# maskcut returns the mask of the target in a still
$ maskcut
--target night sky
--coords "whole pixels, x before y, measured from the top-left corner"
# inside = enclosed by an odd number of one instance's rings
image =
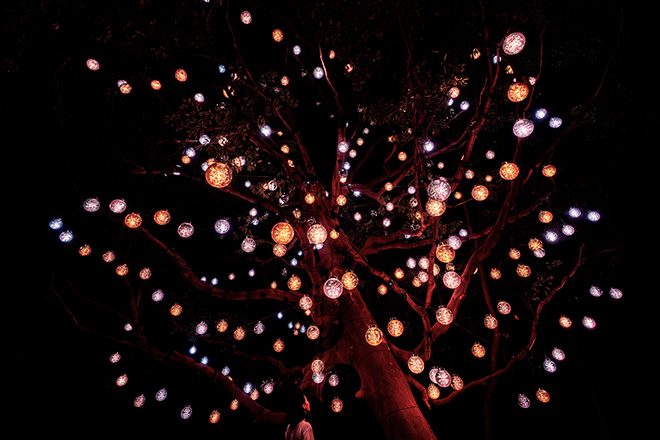
[[[18,428],[21,434],[6,438],[22,438],[53,433],[77,439],[106,434],[135,439],[148,435],[213,435],[219,438],[282,438],[280,433],[253,426],[245,414],[231,414],[225,408],[220,425],[180,420],[178,413],[181,402],[173,398],[158,409],[154,403],[138,410],[132,406],[132,391],[119,390],[113,385],[117,370],[107,361],[116,346],[80,331],[51,293],[50,285],[57,263],[64,263],[47,222],[89,194],[82,178],[101,179],[94,172],[106,173],[104,149],[95,136],[80,135],[64,126],[67,111],[63,106],[58,72],[79,61],[44,51],[56,23],[63,23],[61,17],[41,16],[30,31],[29,36],[10,49],[5,60],[2,117],[5,135],[5,189],[19,205],[20,218],[6,221],[13,236],[15,222],[20,222],[21,237],[12,238],[10,255],[19,254],[18,275],[10,264],[4,292],[18,304],[5,312],[12,316],[5,326],[8,345],[3,358],[10,364],[10,395],[6,400],[6,426]],[[589,333],[578,327],[564,336],[570,361],[554,381],[554,391],[548,407],[521,410],[512,399],[497,399],[506,403],[493,409],[495,430],[505,438],[562,438],[619,439],[638,438],[650,421],[645,415],[653,406],[655,382],[652,372],[657,332],[650,324],[655,307],[657,290],[651,270],[655,269],[655,195],[648,172],[655,162],[657,142],[649,133],[659,121],[650,104],[654,78],[647,69],[655,48],[639,11],[627,6],[620,54],[612,70],[613,83],[604,88],[617,115],[618,135],[600,150],[571,154],[572,168],[583,170],[582,179],[599,182],[607,196],[607,213],[601,226],[607,244],[623,244],[614,274],[604,272],[603,276],[619,282],[625,297],[616,303],[605,298],[596,306],[601,317],[598,329]],[[482,390],[455,400],[448,407],[432,409],[439,438],[480,438],[481,400]],[[354,438],[345,426],[358,423],[357,433],[377,440],[378,428],[371,419],[360,415],[369,411],[355,402],[360,410],[347,411],[334,419],[321,407],[312,416],[318,438]],[[522,367],[499,381],[498,393],[516,393],[522,383],[534,383]],[[156,383],[172,372],[145,361],[144,380]],[[180,393],[207,392],[206,385],[195,380],[193,387]],[[2,27],[10,32],[4,44],[12,46],[13,26]],[[12,68],[11,56],[21,58],[20,66]],[[2,21],[17,17],[9,12]],[[609,438],[600,430],[606,424]],[[647,47],[648,52],[640,56],[640,49]]]

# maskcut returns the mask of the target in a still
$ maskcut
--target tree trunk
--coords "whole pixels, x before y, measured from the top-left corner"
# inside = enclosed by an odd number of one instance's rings
[[[345,354],[358,372],[361,380],[361,388],[356,396],[367,402],[382,426],[385,433],[390,440],[403,439],[435,439],[436,437],[429,424],[418,407],[405,375],[385,341],[375,347],[368,344],[364,336],[369,325],[375,322],[360,294],[352,291],[350,297],[345,299],[346,303],[342,308],[340,318],[343,322],[343,350],[351,350]]]

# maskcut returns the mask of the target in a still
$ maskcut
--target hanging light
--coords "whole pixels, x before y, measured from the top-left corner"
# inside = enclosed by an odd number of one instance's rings
[[[271,237],[275,243],[284,245],[289,244],[293,240],[294,236],[294,230],[292,226],[287,222],[278,222],[272,227],[271,232]]]
[[[443,325],[448,325],[452,322],[454,317],[452,311],[448,308],[444,306],[441,306],[437,309],[436,314],[436,318],[439,323]]]
[[[404,326],[403,326],[402,322],[395,318],[391,318],[389,322],[388,321],[387,329],[389,334],[394,337],[398,337],[401,336],[404,330]]]
[[[416,354],[413,354],[409,357],[408,362],[408,366],[411,372],[417,374],[421,373],[424,369],[424,362],[422,358]]]
[[[502,48],[505,54],[509,55],[513,55],[517,54],[521,52],[525,45],[526,41],[524,34],[517,32],[513,32],[505,37],[502,44]]]
[[[323,244],[326,240],[328,235],[327,231],[325,227],[319,223],[311,225],[308,229],[307,234],[308,239],[311,244],[316,245]]]
[[[232,179],[232,172],[230,167],[224,163],[220,162],[212,162],[208,167],[205,173],[205,177],[208,184],[213,187],[218,188],[223,188],[227,186],[231,183]]]
[[[365,336],[366,341],[369,345],[376,346],[380,344],[383,340],[383,332],[375,325],[370,325],[367,329]]]
[[[485,351],[486,353],[485,347],[481,344],[477,342],[475,342],[472,346],[471,351],[474,356],[478,358],[481,358],[485,356]]]
[[[348,290],[353,290],[358,286],[359,280],[357,276],[354,272],[350,271],[347,271],[342,275],[341,280],[344,288]]]
[[[328,298],[332,299],[336,299],[340,297],[343,292],[343,284],[340,279],[334,276],[330,276],[325,282],[323,286],[324,293]]]
[[[516,178],[519,173],[519,168],[515,163],[505,162],[501,166],[499,172],[500,176],[505,180],[512,180]]]

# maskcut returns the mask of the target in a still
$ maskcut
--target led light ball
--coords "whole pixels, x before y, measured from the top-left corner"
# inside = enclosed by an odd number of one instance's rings
[[[127,264],[122,264],[116,268],[116,274],[120,276],[124,276],[128,274],[129,270],[129,269]]]
[[[188,222],[184,222],[178,226],[177,231],[178,235],[182,237],[183,238],[187,238],[191,237],[194,233],[194,228],[192,224]]]
[[[323,372],[325,367],[324,362],[320,359],[318,358],[313,360],[311,364],[311,371],[318,374]]]
[[[158,210],[154,215],[154,222],[157,224],[162,226],[168,224],[171,219],[171,216],[167,210]]]
[[[218,188],[223,188],[227,186],[231,183],[232,179],[232,172],[229,166],[222,162],[212,162],[208,167],[205,172],[205,177],[208,184],[213,187]]]
[[[444,263],[448,263],[454,260],[455,256],[455,250],[450,245],[446,244],[440,244],[436,249],[436,257],[440,262]]]
[[[223,235],[229,232],[231,226],[230,225],[229,221],[225,219],[218,219],[214,225],[214,229],[218,234]]]
[[[509,257],[514,260],[517,260],[521,257],[521,253],[518,249],[512,248],[509,252]]]
[[[504,315],[508,315],[511,311],[512,310],[511,305],[507,302],[502,300],[497,303],[497,304],[496,308],[499,313]]]
[[[126,216],[124,220],[124,224],[129,228],[133,228],[131,229],[138,228],[142,223],[142,219],[140,215],[136,213],[131,213]]]
[[[471,351],[474,356],[478,358],[482,358],[484,357],[486,352],[485,347],[481,344],[477,342],[475,342],[472,346]]]
[[[525,394],[520,394],[517,398],[518,405],[522,408],[527,409],[525,408],[529,408],[531,403],[530,402],[529,398],[524,395]]]
[[[256,248],[256,241],[251,237],[245,237],[241,243],[241,250],[244,252],[249,253],[253,252]]]
[[[95,59],[94,59],[91,58],[86,61],[86,65],[89,70],[95,71],[99,70],[100,67],[100,63]]]
[[[156,80],[152,80],[150,83],[151,88],[154,90],[160,90],[162,87],[162,85],[160,81]]]
[[[559,323],[561,327],[566,328],[570,328],[572,325],[572,320],[568,317],[564,315],[561,315],[559,319]]]
[[[115,257],[115,256],[114,252],[110,251],[108,251],[104,253],[102,257],[103,261],[108,263],[114,261]]]
[[[447,288],[451,289],[455,289],[459,287],[461,283],[461,276],[457,273],[453,271],[448,271],[443,275],[442,279],[443,283]]]
[[[502,274],[500,270],[496,268],[492,268],[490,271],[490,277],[495,280],[497,280],[501,278]]]
[[[304,295],[299,301],[299,307],[303,310],[309,310],[311,309],[313,305],[313,301],[311,297],[307,295]]]
[[[524,34],[517,32],[513,32],[505,37],[502,44],[502,48],[505,54],[509,55],[513,55],[517,54],[521,52],[525,45],[526,41]]]
[[[536,396],[539,401],[545,403],[549,402],[550,398],[550,396],[548,392],[546,390],[542,389],[538,389],[536,393]]]
[[[565,352],[562,350],[556,347],[554,347],[551,353],[553,358],[559,361],[561,361],[565,359]]]
[[[170,314],[173,316],[180,316],[182,312],[182,306],[178,304],[174,304],[170,309]]]
[[[582,322],[583,326],[587,329],[592,330],[596,328],[596,322],[594,318],[588,316],[584,316],[582,320]]]
[[[497,319],[493,316],[489,314],[487,314],[484,319],[484,325],[489,329],[493,329],[497,328],[498,324],[498,323]]]
[[[273,345],[273,347],[274,351],[280,353],[278,352],[282,352],[284,348],[284,343],[281,339],[277,338]]]
[[[433,200],[444,202],[448,199],[451,193],[451,187],[449,183],[443,178],[433,180],[429,184],[427,190],[428,197]]]
[[[528,248],[533,251],[537,251],[542,249],[543,247],[543,241],[537,238],[533,238],[528,241]]]
[[[553,219],[553,214],[549,211],[547,211],[543,210],[539,212],[538,217],[538,218],[540,222],[545,224],[550,223]]]
[[[217,331],[221,333],[225,332],[228,328],[228,323],[226,320],[222,319],[217,323],[216,327]]]
[[[220,419],[220,415],[219,411],[215,410],[213,410],[209,416],[209,422],[213,424],[217,423]]]
[[[312,225],[308,228],[307,237],[310,243],[314,245],[318,245],[322,244],[327,240],[328,234],[326,229],[321,223],[317,223]]]
[[[528,265],[519,264],[516,269],[516,273],[521,277],[525,278],[530,276],[531,274],[531,269]]]
[[[452,311],[448,308],[444,306],[441,306],[437,309],[436,314],[436,318],[439,323],[443,325],[448,325],[452,323],[453,321],[454,316]]]
[[[251,23],[252,21],[252,16],[250,12],[248,11],[242,11],[240,15],[240,19],[242,23],[246,24],[246,25]]]
[[[440,396],[440,389],[434,384],[429,384],[427,388],[427,393],[429,398],[432,399],[438,399]]]
[[[254,333],[258,335],[263,334],[263,333],[265,330],[265,325],[263,322],[259,321],[254,325],[253,329]]]
[[[235,340],[243,340],[246,334],[244,327],[238,326],[234,331],[233,335]]]
[[[622,298],[623,294],[622,290],[621,290],[617,288],[610,288],[609,293],[610,297],[614,299],[618,299]]]
[[[529,92],[529,87],[525,83],[518,82],[511,84],[507,92],[507,96],[510,101],[517,103],[523,101],[528,96]]]
[[[463,379],[459,376],[455,374],[453,374],[451,378],[451,386],[454,390],[458,390],[462,389],[464,384]]]
[[[370,325],[367,329],[365,335],[365,339],[369,345],[374,346],[378,346],[383,340],[384,335],[382,331],[375,325]]]
[[[446,210],[446,204],[440,200],[429,199],[426,204],[425,208],[427,213],[431,216],[436,217],[441,216]]]
[[[306,332],[307,336],[310,340],[316,340],[320,335],[320,330],[317,326],[313,325],[311,325],[307,330]]]
[[[343,407],[343,402],[337,397],[336,397],[332,400],[331,404],[331,408],[333,412],[338,413],[342,411]]]
[[[543,176],[548,177],[548,178],[553,177],[556,173],[557,171],[555,166],[551,165],[546,165],[542,168],[542,172]]]
[[[516,178],[519,174],[519,168],[516,164],[508,162],[504,162],[501,166],[499,172],[500,176],[505,180],[512,180]]]
[[[237,410],[239,406],[239,403],[237,399],[233,399],[230,404],[230,409],[233,410]]]
[[[95,212],[99,210],[101,205],[100,204],[99,200],[95,198],[89,198],[84,201],[83,205],[83,209],[88,212]]]
[[[278,222],[272,227],[271,232],[271,237],[275,243],[284,245],[289,244],[293,240],[294,236],[294,230],[292,226],[287,222]]]
[[[124,200],[122,199],[116,199],[111,202],[109,206],[110,210],[114,213],[120,213],[124,212],[126,208],[126,204]]]
[[[350,271],[347,271],[342,275],[341,280],[344,288],[348,290],[353,290],[358,286],[359,280],[357,276],[354,272]]]
[[[395,278],[400,279],[404,278],[405,274],[405,272],[400,268],[396,268],[394,272],[394,274]]]
[[[288,250],[286,245],[280,244],[274,244],[273,247],[273,254],[278,257],[282,257],[286,254],[287,250]]]
[[[393,318],[388,322],[387,329],[389,334],[394,337],[398,337],[402,335],[404,330],[404,326],[403,326],[402,322],[395,318]]]
[[[386,294],[388,290],[386,285],[384,284],[380,284],[377,289],[377,290],[380,295],[384,295]]]
[[[525,138],[531,135],[534,130],[534,125],[532,121],[528,119],[522,118],[516,121],[513,126],[513,132],[516,137],[521,138]]]
[[[150,268],[143,268],[139,273],[139,277],[144,280],[151,278],[152,274],[152,272]]]
[[[544,370],[550,373],[552,373],[556,372],[557,368],[556,363],[547,357],[543,362],[543,366]]]
[[[483,201],[487,199],[489,195],[489,191],[487,187],[483,185],[477,185],[472,189],[471,194],[474,199],[478,201]]]
[[[183,69],[177,69],[174,75],[176,80],[182,82],[183,82],[187,81],[188,77],[187,72]]]
[[[409,357],[408,362],[408,367],[411,372],[415,374],[418,374],[424,371],[424,363],[423,359],[419,356],[415,354],[413,354]]]
[[[279,42],[281,42],[282,41],[284,36],[283,32],[279,29],[275,29],[272,33],[272,37],[274,41]]]
[[[323,288],[324,293],[327,297],[331,299],[335,299],[339,298],[342,294],[344,289],[342,281],[338,278],[334,276],[330,276],[324,283]]]

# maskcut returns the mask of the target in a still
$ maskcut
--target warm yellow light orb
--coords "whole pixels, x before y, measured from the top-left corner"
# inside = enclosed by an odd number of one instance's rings
[[[127,264],[122,264],[116,268],[116,271],[117,275],[121,276],[125,276],[129,271],[129,269]]]
[[[358,286],[359,280],[357,276],[354,272],[350,271],[346,271],[342,276],[341,279],[343,285],[345,289],[349,290],[353,290]]]
[[[446,208],[446,204],[440,200],[429,199],[426,204],[426,212],[431,216],[440,216],[445,212]]]
[[[347,199],[345,195],[338,195],[336,198],[336,202],[338,206],[343,206],[347,203]]]
[[[136,213],[131,213],[126,216],[124,220],[124,223],[127,227],[132,228],[138,228],[142,223],[142,219],[140,215]]]
[[[179,69],[175,71],[175,79],[181,82],[185,82],[188,78],[187,73],[184,69]]]
[[[516,260],[520,258],[521,257],[521,253],[518,249],[512,248],[509,252],[509,257],[514,260]]]
[[[317,223],[312,225],[308,228],[307,237],[310,243],[314,245],[318,245],[322,244],[326,241],[328,234],[326,229],[321,223]]]
[[[405,152],[401,151],[400,153],[399,151],[397,158],[398,156],[399,161],[405,161],[407,158],[407,154]]]
[[[300,289],[302,283],[300,278],[296,275],[293,275],[288,279],[287,284],[288,288],[293,291],[296,291]]]
[[[550,223],[553,219],[553,215],[550,211],[546,211],[544,210],[539,212],[538,217],[538,218],[541,223]]]
[[[411,372],[415,374],[418,374],[424,371],[424,363],[423,359],[419,356],[415,354],[413,354],[409,357],[408,362],[408,366]]]
[[[475,343],[474,343],[471,349],[472,354],[477,358],[481,358],[485,356],[486,351],[483,345],[477,342]]]
[[[440,396],[440,391],[439,387],[432,383],[428,385],[427,390],[428,397],[431,399],[438,399]]]
[[[436,249],[436,257],[440,262],[444,263],[448,263],[452,261],[455,257],[455,251],[452,247],[447,244],[440,244]]]
[[[309,204],[313,204],[315,202],[315,198],[314,194],[310,193],[307,193],[304,198],[305,202]]]
[[[205,177],[208,184],[213,187],[218,188],[223,188],[227,186],[231,183],[232,179],[232,172],[230,167],[224,163],[220,162],[212,162],[208,167],[205,173]]]
[[[405,272],[400,268],[396,268],[394,272],[394,274],[395,278],[400,279],[401,279],[405,276]]]
[[[546,403],[550,400],[550,396],[548,392],[546,390],[540,389],[536,391],[536,396],[538,400],[544,403]]]
[[[245,338],[246,333],[243,327],[240,326],[236,328],[233,334],[234,338],[237,340],[241,340]]]
[[[533,238],[528,241],[528,248],[533,251],[537,251],[543,248],[543,241],[537,238]]]
[[[294,237],[294,228],[287,222],[278,222],[272,227],[271,232],[271,236],[274,242],[280,244],[286,245],[292,241]]]
[[[161,82],[157,80],[153,80],[150,82],[150,86],[155,90],[160,90],[162,86]]]
[[[284,36],[282,31],[279,29],[275,29],[272,33],[272,37],[274,41],[279,42],[281,42],[282,41]]]
[[[572,320],[568,317],[564,315],[561,315],[559,319],[560,326],[561,326],[564,328],[570,328],[572,325]]]
[[[278,257],[282,257],[286,254],[287,250],[287,249],[286,245],[282,244],[278,244],[276,243],[273,247],[273,254]]]
[[[510,85],[507,94],[508,99],[513,102],[520,102],[524,100],[528,96],[529,92],[529,87],[525,83],[517,82]]]
[[[483,201],[487,199],[489,195],[489,191],[487,187],[483,185],[477,185],[472,189],[471,194],[474,199],[478,201]]]
[[[178,304],[175,304],[171,307],[170,312],[172,316],[179,316],[182,312],[182,306]]]
[[[84,256],[89,256],[91,253],[91,246],[90,246],[86,244],[79,248],[79,255]]]
[[[516,178],[519,174],[519,168],[515,163],[506,162],[501,165],[499,172],[500,176],[505,180],[512,180]]]
[[[404,330],[404,327],[402,322],[395,318],[392,318],[388,323],[387,329],[389,334],[394,337],[398,337],[401,336]]]
[[[383,340],[383,332],[375,325],[370,325],[367,330],[365,334],[365,339],[369,345],[374,346],[378,346]]]
[[[502,275],[500,270],[496,268],[492,268],[490,272],[490,275],[492,279],[496,280],[501,278],[501,274]]]
[[[493,329],[497,328],[498,324],[498,323],[497,319],[493,316],[489,314],[487,314],[484,319],[484,325],[489,329]]]
[[[436,313],[436,318],[439,323],[443,325],[448,325],[452,323],[454,318],[453,312],[448,308],[444,306],[440,306],[437,310]]]
[[[164,225],[168,224],[171,218],[170,213],[166,210],[158,210],[154,215],[154,222],[159,225]]]
[[[542,169],[542,174],[546,177],[553,177],[556,173],[556,167],[552,165],[545,165]]]
[[[386,294],[388,290],[386,285],[382,284],[380,284],[377,289],[377,290],[380,295],[384,295]]]
[[[517,267],[516,272],[520,277],[524,277],[525,278],[530,276],[531,274],[531,270],[529,266],[521,264],[520,263]]]
[[[221,333],[225,332],[228,328],[228,323],[226,320],[222,319],[217,323],[216,327],[217,331]]]
[[[310,310],[313,304],[313,301],[311,297],[307,295],[304,295],[299,301],[299,305],[302,310]]]

